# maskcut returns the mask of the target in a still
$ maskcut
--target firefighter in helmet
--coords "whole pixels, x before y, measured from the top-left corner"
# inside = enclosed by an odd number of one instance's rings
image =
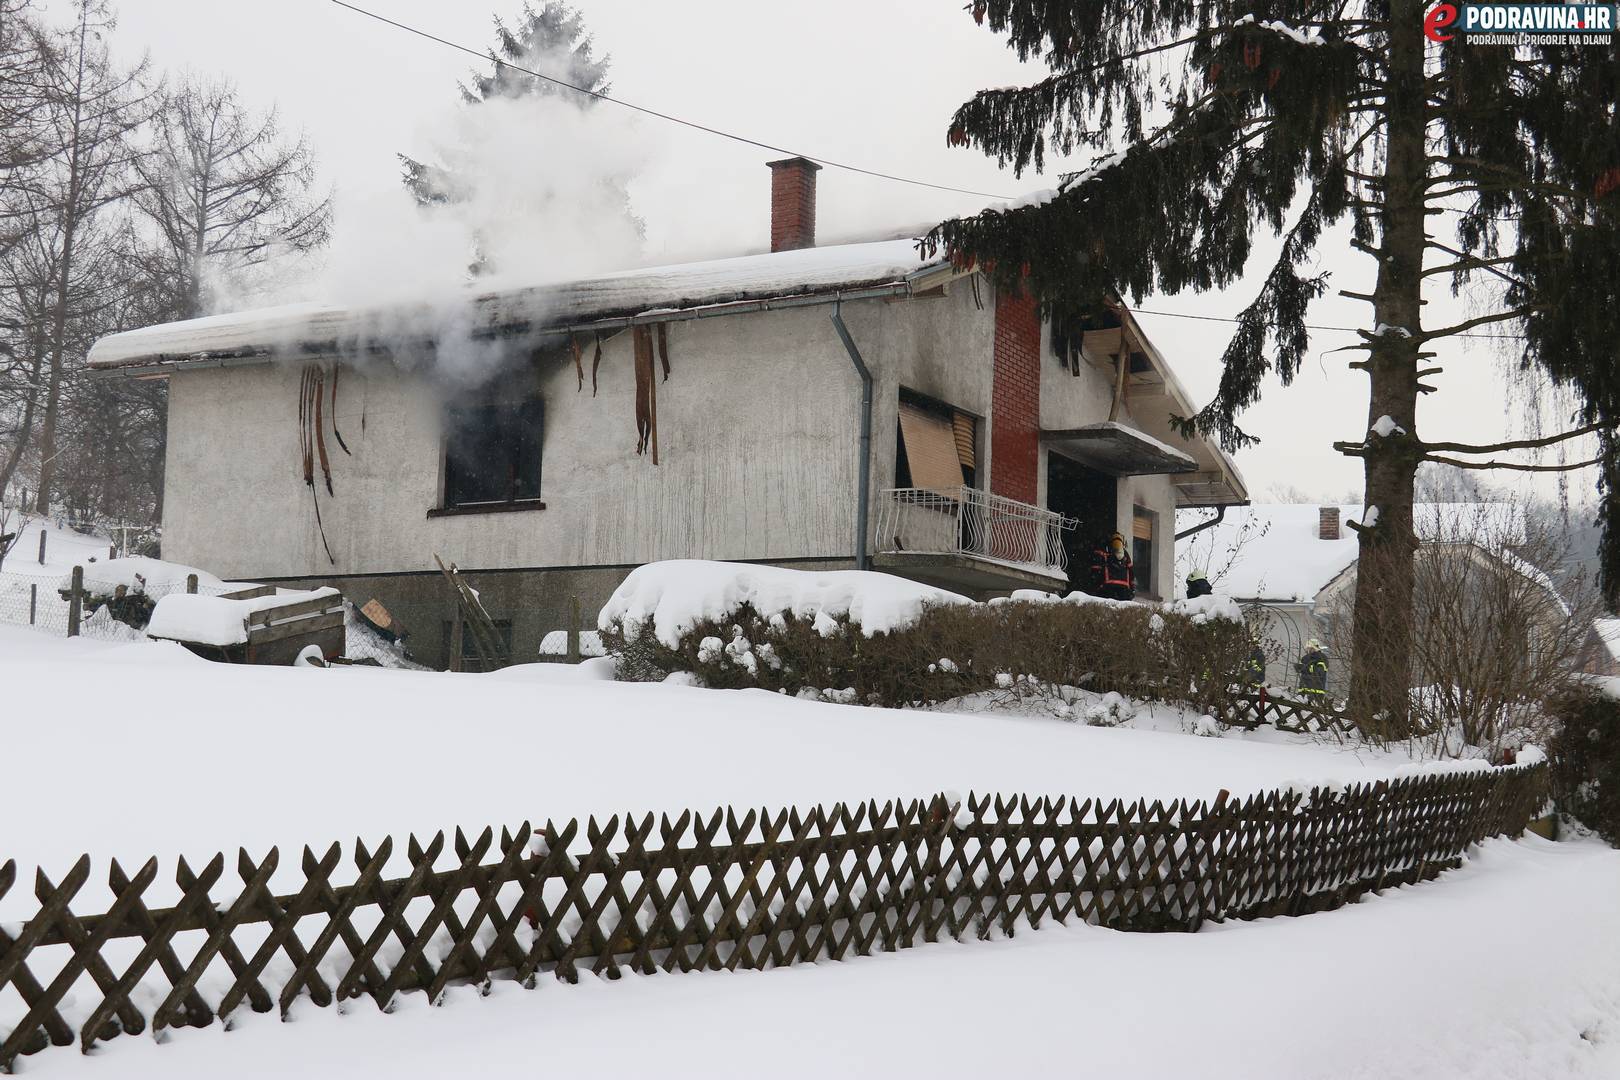
[[[1187,599],[1196,598],[1213,594],[1213,588],[1203,571],[1195,569],[1187,574],[1185,581]]]
[[[1114,532],[1106,545],[1099,545],[1094,549],[1092,571],[1096,594],[1108,598],[1128,601],[1134,598],[1134,572],[1131,557],[1122,534]]]
[[[1300,679],[1300,688],[1302,692],[1318,699],[1325,698],[1327,690],[1328,666],[1328,657],[1320,642],[1314,637],[1306,641],[1305,650],[1296,666]]]

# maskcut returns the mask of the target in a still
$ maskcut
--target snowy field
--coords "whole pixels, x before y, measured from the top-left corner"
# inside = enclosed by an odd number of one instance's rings
[[[31,763],[0,785],[0,855],[59,874],[82,852],[138,865],[148,855],[202,857],[243,846],[253,852],[365,837],[618,813],[922,797],[946,790],[1130,798],[1214,797],[1222,787],[1237,795],[1282,785],[1385,777],[1408,763],[1405,757],[1271,733],[1198,739],[1182,733],[1182,717],[1138,719],[1147,730],[1094,728],[1043,717],[886,710],[801,701],[767,693],[600,681],[606,659],[580,666],[530,664],[487,675],[348,668],[234,667],[204,661],[169,643],[112,644],[0,627],[0,743],[8,756]],[[19,900],[0,900],[1,919]]]
[[[1151,1077],[1620,1077],[1620,854],[1592,843],[1556,843],[1492,841],[1463,870],[1329,914],[1208,927],[1196,935],[1129,935],[1080,926],[1020,933],[1013,941],[926,946],[909,952],[763,973],[651,977],[524,990],[498,982],[489,1002],[456,988],[439,1011],[408,994],[393,1017],[356,1004],[345,1017],[300,1003],[290,1025],[240,1012],[234,1031],[179,1031],[161,1048],[147,1038],[116,1039],[89,1058],[58,1050],[18,1062],[25,1075],[76,1077],[567,1075],[1012,1075],[1078,1071]],[[0,748],[9,767],[0,790],[0,857],[19,860],[19,885],[0,906],[0,918],[23,918],[34,863],[58,878],[82,851],[97,862],[81,911],[105,901],[105,859],[191,858],[281,844],[285,860],[304,843],[615,812],[923,796],[945,789],[1160,798],[1386,776],[1411,767],[1408,758],[1271,733],[1188,736],[1179,715],[1138,715],[1135,728],[1097,729],[1040,716],[866,709],[745,692],[602,682],[603,665],[527,665],[489,676],[366,669],[247,668],[210,664],[166,643],[110,644],[0,627]],[[160,880],[148,900],[165,903],[174,891]]]

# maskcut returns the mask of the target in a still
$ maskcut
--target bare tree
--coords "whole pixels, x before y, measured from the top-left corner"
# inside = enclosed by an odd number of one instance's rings
[[[1579,678],[1581,654],[1596,606],[1594,589],[1578,575],[1565,578],[1561,588],[1554,580],[1571,557],[1567,535],[1549,523],[1529,519],[1513,505],[1492,504],[1447,510],[1425,509],[1435,520],[1422,522],[1426,538],[1413,562],[1415,578],[1415,628],[1410,655],[1395,655],[1379,643],[1365,646],[1356,661],[1412,672],[1411,713],[1416,734],[1433,754],[1456,755],[1475,747],[1495,757],[1508,748],[1545,738],[1544,704]],[[1343,592],[1321,597],[1330,649],[1349,656],[1354,636],[1351,616],[1356,578],[1366,571],[1359,563]]]
[[[256,116],[241,103],[235,86],[226,81],[188,81],[166,96],[152,123],[153,147],[136,165],[142,182],[134,202],[154,236],[143,254],[146,322],[197,317],[213,307],[212,288],[235,282],[279,253],[304,253],[325,243],[329,233],[331,198],[315,193],[315,158],[304,136],[283,138],[275,111]]]
[[[16,243],[21,231],[16,220],[16,198],[33,187],[39,166],[50,156],[43,119],[49,104],[46,75],[51,49],[31,10],[31,0],[0,0],[0,257]]]
[[[149,117],[152,94],[142,89],[144,64],[126,73],[113,64],[105,40],[114,23],[105,0],[77,0],[74,25],[59,35],[47,66],[48,109],[44,121],[52,155],[42,166],[36,188],[21,195],[17,211],[22,233],[8,260],[7,298],[22,301],[16,319],[33,354],[26,363],[31,375],[24,411],[28,422],[19,425],[9,454],[0,465],[0,483],[10,478],[33,431],[33,413],[38,410],[36,511],[48,513],[54,491],[63,387],[70,366],[94,338],[94,320],[111,306],[105,287],[114,252],[107,209],[131,193],[138,150],[133,134]]]
[[[1233,532],[1223,534],[1223,539],[1230,538],[1230,544],[1224,548],[1217,547],[1216,540],[1220,527],[1214,526],[1188,538],[1186,542],[1177,545],[1175,560],[1178,574],[1183,578],[1195,570],[1202,571],[1212,587],[1218,588],[1240,559],[1245,548],[1253,541],[1263,537],[1270,531],[1271,522],[1262,520],[1245,507],[1236,511],[1243,516]]]

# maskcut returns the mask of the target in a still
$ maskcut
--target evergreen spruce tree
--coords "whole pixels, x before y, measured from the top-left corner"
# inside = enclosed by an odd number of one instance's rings
[[[1121,0],[974,0],[972,15],[1052,73],[1032,86],[982,91],[957,111],[946,136],[950,144],[975,146],[1018,171],[1042,166],[1047,155],[1091,148],[1104,155],[1086,172],[1065,176],[1051,200],[944,222],[924,242],[988,271],[1003,288],[1030,288],[1058,326],[1081,325],[1117,297],[1225,288],[1250,269],[1256,237],[1265,230],[1282,238],[1281,254],[1237,322],[1214,401],[1181,423],[1236,449],[1254,441],[1236,422],[1272,371],[1288,384],[1309,347],[1306,310],[1329,286],[1308,264],[1327,228],[1348,221],[1353,246],[1377,263],[1372,293],[1345,293],[1370,305],[1354,365],[1370,377],[1368,432],[1336,448],[1364,461],[1366,502],[1381,512],[1358,529],[1363,564],[1354,621],[1354,649],[1370,656],[1411,655],[1414,474],[1426,460],[1479,469],[1559,470],[1587,463],[1536,465],[1485,457],[1597,435],[1602,476],[1603,582],[1610,600],[1620,599],[1620,324],[1620,125],[1616,113],[1620,46],[1543,43],[1515,46],[1471,44],[1416,0],[1161,0],[1146,6]],[[1425,440],[1415,411],[1436,341],[1470,331],[1522,334],[1522,363],[1577,391],[1580,409],[1556,435],[1485,445]],[[1408,672],[1353,664],[1352,708],[1400,733],[1406,714]],[[1490,286],[1498,301],[1488,313],[1447,326],[1426,325],[1420,287],[1431,276],[1450,277],[1453,288]]]
[[[494,98],[555,97],[585,109],[599,104],[601,100],[535,76],[532,71],[597,94],[609,93],[608,73],[610,58],[595,56],[593,42],[579,13],[566,3],[547,0],[537,9],[527,1],[515,26],[510,26],[498,16],[494,20],[497,44],[488,53],[494,69],[489,76],[477,76],[459,87],[464,104],[471,107]],[[456,199],[457,180],[448,169],[400,154],[404,184],[421,205],[441,204]]]

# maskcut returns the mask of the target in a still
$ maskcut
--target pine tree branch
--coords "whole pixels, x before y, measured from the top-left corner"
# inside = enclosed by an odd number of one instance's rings
[[[1581,428],[1551,436],[1530,439],[1506,441],[1493,444],[1470,444],[1454,442],[1423,442],[1424,451],[1437,450],[1475,454],[1499,452],[1508,450],[1541,448],[1572,439],[1596,433],[1605,429],[1606,424],[1594,423]]]
[[[1567,472],[1602,464],[1606,459],[1602,456],[1574,463],[1554,465],[1531,465],[1499,461],[1471,462],[1434,455],[1426,455],[1422,460],[1470,470],[1485,470],[1498,469],[1527,472]]]
[[[1437,330],[1425,331],[1414,335],[1420,342],[1450,336],[1464,332],[1475,327],[1492,323],[1516,320],[1543,309],[1545,305],[1533,305],[1523,306],[1501,313],[1472,319]]]
[[[1427,246],[1458,257],[1457,262],[1428,269],[1421,276],[1426,277],[1472,269],[1484,270],[1514,285],[1526,286],[1525,282],[1499,269],[1499,265],[1513,263],[1515,256],[1504,256],[1491,259],[1484,259],[1430,239],[1426,242]]]

